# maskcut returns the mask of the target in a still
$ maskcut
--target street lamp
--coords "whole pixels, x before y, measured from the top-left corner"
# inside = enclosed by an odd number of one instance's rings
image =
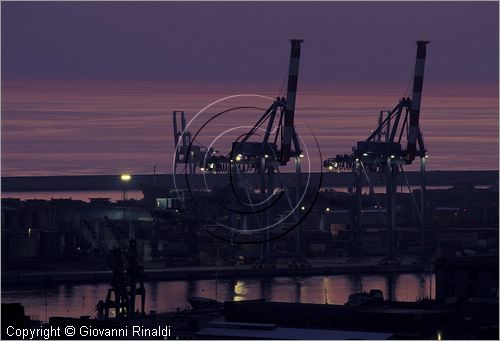
[[[126,214],[126,210],[125,206],[126,196],[127,184],[131,181],[132,177],[130,174],[125,174],[120,175],[120,179],[122,183],[123,187],[123,201],[122,206],[123,210],[122,215],[123,213],[123,219],[125,225],[127,223]],[[132,226],[131,226],[129,222],[129,239],[135,239],[135,231],[131,231]]]
[[[126,199],[126,187],[127,183],[131,181],[132,178],[130,174],[125,174],[127,173],[120,175],[120,179],[123,185],[123,201],[127,200]]]
[[[127,200],[126,199],[126,195],[127,183],[131,181],[132,178],[130,174],[124,173],[125,174],[121,174],[120,179],[122,183],[123,197],[123,201]]]

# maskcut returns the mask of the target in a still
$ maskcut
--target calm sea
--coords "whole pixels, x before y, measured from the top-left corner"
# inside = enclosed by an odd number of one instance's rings
[[[88,81],[60,82],[12,81],[2,83],[2,156],[2,176],[91,174],[152,173],[154,166],[159,173],[171,173],[174,147],[172,110],[184,110],[189,121],[205,106],[229,96],[245,94],[256,94],[274,98],[280,94],[280,82],[266,87],[248,85],[212,86],[130,82],[92,82]],[[421,114],[421,125],[429,155],[427,166],[429,170],[455,170],[498,169],[499,138],[498,86],[458,85],[436,85],[430,82],[424,86]],[[376,126],[379,110],[391,110],[401,97],[408,95],[408,80],[402,80],[400,84],[340,85],[330,88],[301,84],[297,98],[296,127],[305,145],[306,157],[302,167],[304,171],[320,168],[320,155],[325,158],[350,152],[356,141],[365,139]],[[188,127],[193,135],[197,134],[195,144],[212,145],[223,154],[229,152],[231,142],[250,128],[262,114],[261,109],[241,109],[230,111],[212,120],[203,129],[198,130],[219,112],[236,107],[249,106],[265,109],[271,104],[271,99],[254,96],[237,96],[215,103],[199,115]]]

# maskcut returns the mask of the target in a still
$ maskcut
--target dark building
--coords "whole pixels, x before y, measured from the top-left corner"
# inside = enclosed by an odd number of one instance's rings
[[[489,299],[498,303],[499,273],[499,261],[498,254],[494,255],[474,256],[463,256],[451,258],[441,258],[436,261],[435,269],[436,273],[436,300],[441,301],[455,298],[461,301],[473,298],[478,298]]]

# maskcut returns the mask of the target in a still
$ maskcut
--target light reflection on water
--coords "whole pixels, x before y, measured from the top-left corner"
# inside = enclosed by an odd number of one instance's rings
[[[333,276],[315,276],[299,278],[295,277],[282,277],[255,279],[219,279],[216,286],[214,280],[176,281],[149,282],[145,284],[147,292],[146,311],[155,310],[159,312],[186,308],[190,306],[185,297],[196,296],[216,298],[221,301],[232,300],[236,301],[263,298],[269,301],[315,303],[344,304],[352,293],[379,289],[383,291],[384,297],[388,299],[390,283],[388,276],[380,275],[337,275]],[[47,307],[47,316],[78,316],[91,314],[98,300],[104,300],[109,286],[106,282],[97,284],[59,285],[50,286],[46,289],[2,287],[2,302],[6,303],[15,302],[21,302],[25,307],[26,314],[45,321],[45,308]],[[435,277],[427,274],[402,274],[394,276],[392,281],[393,293],[393,299],[400,301],[414,301],[419,298],[434,297],[435,289]]]

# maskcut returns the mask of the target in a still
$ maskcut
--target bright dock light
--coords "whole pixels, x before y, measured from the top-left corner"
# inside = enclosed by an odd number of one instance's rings
[[[129,174],[122,174],[121,177],[121,181],[126,181],[126,182],[131,180],[131,175]]]

